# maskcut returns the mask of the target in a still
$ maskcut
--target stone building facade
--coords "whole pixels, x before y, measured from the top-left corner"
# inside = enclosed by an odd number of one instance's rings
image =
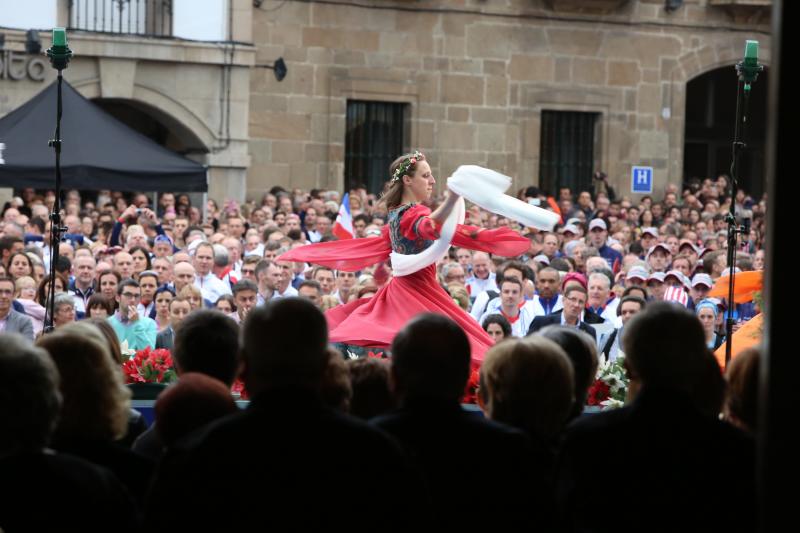
[[[771,0],[325,0],[202,0],[215,5],[226,26],[224,41],[200,41],[148,35],[128,35],[69,30],[70,45],[76,54],[64,77],[85,96],[115,105],[122,104],[153,119],[169,133],[163,144],[209,166],[209,196],[218,200],[260,198],[270,186],[345,189],[347,103],[355,101],[405,104],[403,149],[418,148],[428,153],[436,176],[443,177],[465,163],[487,166],[514,177],[514,187],[541,183],[543,115],[554,112],[584,112],[596,115],[592,136],[590,167],[606,171],[619,192],[630,191],[630,169],[634,164],[654,167],[655,192],[682,180],[687,82],[705,73],[734,64],[742,55],[745,39],[760,40],[762,63],[769,65]],[[56,77],[49,65],[32,65],[27,73],[19,70],[25,47],[25,29],[5,29],[0,72],[0,117],[26,102]],[[70,26],[67,0],[53,0],[56,24]],[[289,74],[280,82],[269,68],[279,58],[284,58]],[[186,5],[193,20],[190,0],[171,0],[171,5]],[[50,33],[41,32],[46,49]]]
[[[695,77],[721,67],[731,66],[743,56],[745,38],[760,40],[762,64],[770,65],[770,0],[750,0],[508,0],[330,1],[324,3],[270,0],[254,3],[252,32],[258,63],[269,63],[283,56],[290,74],[280,83],[269,70],[256,68],[251,75],[249,129],[251,162],[247,176],[248,196],[255,197],[274,184],[302,188],[323,187],[341,190],[345,185],[345,137],[347,101],[358,100],[410,103],[406,148],[418,148],[430,154],[435,176],[446,176],[460,164],[485,165],[514,177],[515,187],[539,183],[542,111],[584,111],[598,114],[594,138],[594,168],[605,170],[618,191],[630,195],[630,172],[633,165],[653,166],[656,194],[668,183],[682,182],[686,84]]]

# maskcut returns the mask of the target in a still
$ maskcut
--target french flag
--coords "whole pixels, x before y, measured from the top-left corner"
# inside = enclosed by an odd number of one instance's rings
[[[332,229],[333,235],[340,239],[353,239],[354,237],[353,223],[350,210],[349,193],[345,193],[334,225]]]

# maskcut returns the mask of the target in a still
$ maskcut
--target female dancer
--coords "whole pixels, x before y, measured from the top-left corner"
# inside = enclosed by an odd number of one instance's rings
[[[459,200],[459,196],[450,190],[445,200],[433,213],[421,203],[429,199],[436,181],[424,155],[419,151],[399,157],[390,167],[391,179],[383,199],[389,211],[388,223],[384,226],[381,238],[345,240],[303,246],[282,254],[277,260],[315,263],[346,271],[355,271],[387,259],[391,252],[406,255],[420,254],[439,238],[442,226]],[[437,282],[435,263],[405,275],[396,275],[370,299],[364,298],[332,308],[326,312],[331,342],[367,347],[388,348],[397,332],[415,315],[425,312],[434,312],[449,316],[461,326],[470,340],[473,364],[479,365],[486,350],[493,345],[493,341],[475,320],[462,310]],[[489,230],[459,224],[451,241],[453,245],[512,257],[525,253],[529,246],[528,239],[507,228]]]

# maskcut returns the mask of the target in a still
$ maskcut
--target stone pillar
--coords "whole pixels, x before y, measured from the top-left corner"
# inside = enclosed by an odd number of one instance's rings
[[[232,141],[228,147],[218,152],[207,155],[204,162],[208,167],[208,181],[209,185],[208,196],[217,201],[220,207],[226,200],[231,199],[241,203],[245,200],[247,192],[247,169],[250,165],[250,158],[247,152],[248,148],[247,142],[241,141]]]
[[[246,169],[242,168],[220,167],[211,166],[208,170],[209,184],[208,197],[215,200],[221,208],[226,200],[234,200],[240,203],[244,203],[246,191]]]

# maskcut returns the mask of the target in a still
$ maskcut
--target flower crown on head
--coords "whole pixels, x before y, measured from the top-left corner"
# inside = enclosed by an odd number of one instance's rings
[[[402,176],[406,175],[410,167],[415,164],[419,161],[424,160],[425,157],[423,153],[417,150],[415,150],[413,154],[401,162],[400,164],[394,172],[391,181],[393,183],[399,180]]]

